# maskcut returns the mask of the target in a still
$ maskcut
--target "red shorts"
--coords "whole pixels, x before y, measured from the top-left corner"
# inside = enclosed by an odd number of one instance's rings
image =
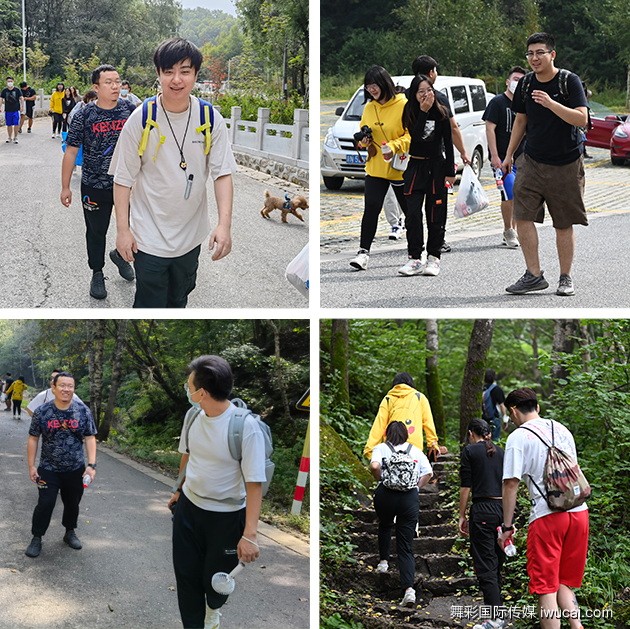
[[[539,518],[530,523],[527,538],[527,570],[530,577],[529,593],[544,594],[557,592],[560,584],[575,588],[581,587],[584,571],[588,545],[589,519],[588,510],[577,512],[557,512]]]

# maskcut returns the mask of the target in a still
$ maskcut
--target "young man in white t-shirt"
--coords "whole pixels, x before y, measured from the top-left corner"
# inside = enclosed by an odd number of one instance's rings
[[[228,426],[235,408],[228,399],[232,391],[232,373],[229,363],[217,356],[201,356],[188,365],[191,372],[185,388],[191,405],[203,411],[189,428],[184,424],[178,449],[183,454],[180,471],[187,467],[183,483],[169,502],[169,507],[176,503],[173,528],[173,557],[180,613],[184,628],[218,629],[221,615],[219,609],[229,597],[216,593],[211,586],[212,576],[218,572],[230,572],[240,560],[246,563],[254,561],[259,555],[257,529],[262,501],[262,482],[266,481],[264,437],[257,423],[246,419],[243,431],[241,464],[230,456],[228,442]]]
[[[503,532],[499,538],[499,545],[503,546],[505,540],[514,534],[513,521],[518,485],[522,478],[526,484],[533,504],[530,514],[527,538],[527,570],[530,577],[529,591],[538,595],[541,629],[560,629],[562,612],[557,609],[565,610],[570,619],[571,629],[581,629],[580,610],[572,588],[580,588],[583,579],[588,543],[589,517],[586,503],[568,511],[552,511],[534,484],[543,489],[543,474],[548,450],[539,437],[551,446],[553,429],[553,441],[556,447],[570,455],[577,463],[577,456],[574,439],[570,431],[560,423],[540,418],[536,394],[529,387],[510,392],[505,401],[505,405],[513,421],[519,428],[508,437],[505,450],[503,474],[503,505],[504,515]]]
[[[52,388],[54,381],[56,375],[64,371],[60,369],[54,369],[51,374],[50,387],[36,395],[27,406],[26,409],[32,419],[35,410],[47,402],[54,400],[54,394]],[[84,404],[77,395],[73,392],[73,400],[81,404]]]
[[[237,169],[229,141],[226,122],[215,110],[209,150],[201,126],[200,102],[191,93],[203,60],[202,54],[194,44],[180,37],[163,41],[155,51],[154,60],[162,91],[157,97],[155,112],[157,128],[153,128],[143,140],[142,107],[138,107],[123,129],[114,153],[109,171],[114,177],[114,199],[117,223],[117,248],[126,262],[135,262],[136,290],[134,307],[163,308],[184,308],[195,284],[201,246],[209,235],[209,248],[215,262],[231,252],[231,221],[233,197],[232,175]],[[218,224],[210,234],[206,184],[211,175],[214,183],[214,190],[218,211]]]

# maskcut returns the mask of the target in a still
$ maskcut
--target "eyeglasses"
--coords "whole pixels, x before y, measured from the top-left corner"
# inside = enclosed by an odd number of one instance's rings
[[[61,390],[70,391],[74,390],[74,385],[57,385],[57,388]]]
[[[417,95],[423,97],[427,95],[432,92],[432,90],[428,90],[424,91],[418,90]]]
[[[106,80],[105,82],[104,80],[104,85],[109,86],[120,86],[121,84],[122,83],[118,80],[110,81],[112,80]]]
[[[379,89],[378,85],[375,84],[372,84],[365,86],[366,87],[364,88],[370,92],[375,91]]]
[[[536,51],[528,51],[525,55],[525,56],[528,60],[535,57],[536,58],[541,57],[546,54],[549,54],[555,51],[551,50],[538,50]]]
[[[193,395],[200,391],[200,389],[195,390],[197,391],[191,392],[190,390],[188,382],[187,381],[184,385],[184,390],[191,395]]]

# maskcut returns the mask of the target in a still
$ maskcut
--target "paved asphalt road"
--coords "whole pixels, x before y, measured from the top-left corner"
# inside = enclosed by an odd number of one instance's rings
[[[576,227],[576,255],[572,273],[576,291],[573,297],[555,296],[559,275],[554,229],[550,225],[539,229],[541,267],[550,285],[548,289],[524,295],[511,295],[504,290],[522,275],[526,269],[520,249],[510,250],[497,246],[501,239],[501,229],[479,237],[469,237],[466,231],[448,238],[453,250],[443,255],[440,275],[436,277],[414,276],[409,278],[396,272],[407,260],[406,243],[372,253],[367,271],[356,271],[347,263],[353,256],[347,253],[328,256],[321,262],[321,307],[340,308],[353,307],[368,308],[630,308],[630,264],[627,253],[628,235],[630,231],[630,212],[612,215],[589,216],[589,227]]]
[[[135,288],[119,276],[117,269],[106,256],[105,270],[108,298],[101,301],[89,297],[91,272],[88,268],[83,213],[80,201],[80,169],[73,175],[71,187],[74,199],[69,209],[60,204],[62,141],[51,139],[51,121],[47,118],[35,120],[32,134],[21,133],[18,145],[5,145],[6,129],[0,129],[0,186],[4,191],[0,205],[0,223],[3,227],[0,251],[1,286],[0,307],[87,308],[119,308],[132,306]],[[196,288],[189,298],[188,308],[270,308],[275,307],[304,308],[308,303],[284,277],[286,267],[308,242],[308,209],[303,223],[291,216],[286,224],[280,223],[280,213],[276,210],[268,221],[260,216],[266,188],[274,195],[284,197],[285,192],[305,194],[304,190],[285,181],[241,167],[234,179],[235,189],[232,236],[234,248],[228,257],[218,262],[213,262],[207,249],[207,242],[203,245]],[[216,225],[216,208],[211,185],[208,196],[211,225]],[[107,241],[108,249],[115,247],[115,218],[111,224]]]
[[[30,523],[38,491],[28,476],[26,449],[29,421],[15,422],[7,412],[0,411],[0,476],[3,480],[0,495],[0,629],[94,629],[101,628],[136,629],[181,627],[171,557],[171,517],[166,505],[171,493],[166,485],[101,450],[98,455],[98,472],[94,483],[86,490],[82,501],[77,533],[84,546],[77,552],[62,542],[61,503],[59,499],[39,558],[27,558],[24,552],[31,538]],[[262,533],[259,537],[261,557],[238,576],[236,590],[222,610],[221,628],[255,629],[305,629],[309,622],[309,558],[274,541]]]

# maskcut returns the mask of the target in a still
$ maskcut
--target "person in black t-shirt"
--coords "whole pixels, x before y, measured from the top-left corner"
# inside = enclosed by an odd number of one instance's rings
[[[5,394],[13,383],[14,381],[9,372],[7,372],[7,376],[5,381],[4,390]],[[12,400],[10,395],[6,395],[6,401],[5,399],[6,406],[5,411],[11,412],[12,408]]]
[[[83,145],[83,155],[81,193],[86,229],[88,263],[93,272],[89,294],[96,299],[104,299],[107,295],[103,270],[105,263],[106,237],[111,217],[113,204],[113,178],[108,172],[115,147],[123,126],[136,106],[119,98],[120,88],[120,77],[112,65],[100,65],[92,74],[93,87],[98,98],[75,113],[72,119],[66,142],[67,146],[62,163],[62,184],[61,203],[68,208],[72,201],[70,182],[79,148]],[[133,269],[114,248],[108,255],[118,268],[120,274],[126,281],[133,281],[135,277]]]
[[[33,122],[33,114],[36,97],[36,93],[34,89],[29,86],[27,82],[23,81],[20,84],[22,95],[25,106],[25,113],[23,113],[20,120],[19,133],[22,133],[22,127],[26,118],[30,119],[29,120],[27,133],[31,133]]]
[[[490,428],[484,419],[473,419],[467,427],[466,444],[461,455],[460,476],[461,482],[459,516],[459,529],[462,535],[470,537],[470,551],[473,558],[475,572],[484,597],[484,604],[495,609],[501,605],[502,566],[506,555],[497,544],[497,528],[503,523],[502,480],[504,451],[490,440]],[[500,629],[505,623],[500,619],[496,618],[486,623],[475,625],[475,629]],[[472,503],[468,520],[466,516],[466,508],[472,492]]]
[[[512,217],[513,203],[513,186],[516,168],[511,173],[503,174],[501,169],[509,144],[515,115],[511,108],[514,93],[519,80],[528,72],[520,66],[515,66],[510,69],[506,83],[507,88],[504,93],[494,97],[487,106],[482,118],[486,123],[486,134],[488,141],[489,154],[491,158],[491,164],[496,180],[499,175],[502,179],[501,202],[501,210],[504,226],[502,245],[511,248],[517,248],[519,244],[515,230],[516,224]],[[516,150],[515,159],[522,153],[524,139]]]
[[[545,289],[549,285],[541,271],[538,253],[538,237],[535,222],[542,223],[544,219],[544,204],[546,203],[556,231],[556,242],[560,266],[560,280],[556,294],[564,297],[575,294],[571,273],[575,244],[573,224],[588,225],[584,200],[584,184],[583,145],[579,128],[586,125],[588,105],[579,77],[564,70],[559,70],[553,65],[556,55],[554,37],[546,33],[536,33],[527,39],[529,65],[534,71],[520,80],[515,92],[512,108],[517,114],[503,168],[504,173],[511,172],[515,152],[526,132],[527,140],[524,151],[517,163],[519,171],[514,188],[514,216],[527,268],[525,274],[514,284],[506,288],[507,292],[519,294]]]
[[[6,80],[6,86],[0,94],[0,98],[4,104],[5,120],[8,136],[6,143],[18,143],[17,137],[20,120],[20,113],[23,108],[23,99],[22,94],[19,88],[15,87],[13,77],[7,75]]]

